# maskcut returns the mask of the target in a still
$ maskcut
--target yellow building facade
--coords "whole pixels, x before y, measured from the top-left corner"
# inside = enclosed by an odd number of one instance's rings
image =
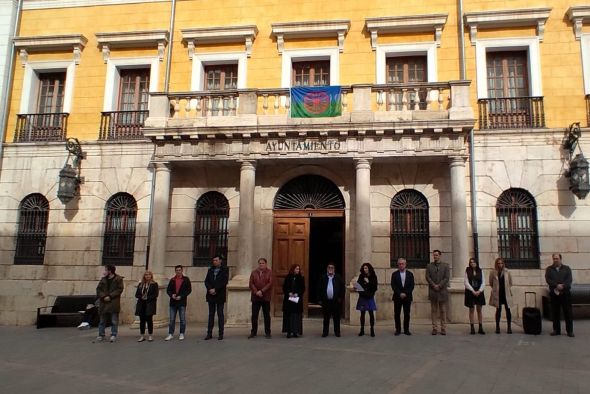
[[[380,279],[378,319],[391,319],[389,279],[399,257],[406,257],[418,280],[413,315],[427,319],[430,310],[423,270],[435,248],[452,267],[450,320],[465,321],[463,275],[469,256],[477,256],[487,274],[497,256],[504,257],[513,272],[517,309],[523,306],[525,290],[545,294],[544,269],[556,251],[573,270],[575,283],[590,283],[588,236],[590,206],[570,191],[572,159],[580,151],[564,147],[571,125],[579,121],[582,135],[588,128],[590,87],[590,7],[570,1],[447,1],[393,3],[374,0],[310,1],[189,1],[77,0],[69,2],[24,0],[14,44],[13,69],[6,105],[0,184],[0,296],[1,324],[32,324],[37,307],[50,305],[55,295],[92,294],[104,263],[115,263],[126,282],[123,305],[124,322],[133,321],[134,286],[147,266],[163,286],[177,264],[183,264],[197,294],[189,302],[188,320],[206,320],[203,279],[211,256],[222,253],[231,269],[227,321],[238,325],[248,323],[248,275],[259,257],[268,257],[278,285],[292,263],[303,265],[307,280],[306,313],[312,317],[317,307],[317,279],[331,260],[348,283],[355,279],[362,262],[372,262]],[[291,88],[298,86],[341,86],[342,115],[329,118],[291,118]],[[65,161],[83,178],[74,197],[64,203],[59,176]],[[67,138],[77,138],[83,152],[76,164],[64,146]],[[346,317],[355,322],[355,292],[349,291],[346,300]],[[281,289],[276,285],[274,314],[280,315]],[[165,319],[166,297],[162,295],[158,313]],[[576,141],[582,149],[588,146],[584,135]]]

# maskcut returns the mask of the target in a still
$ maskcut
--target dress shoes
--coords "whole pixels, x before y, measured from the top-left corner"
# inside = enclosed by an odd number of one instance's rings
[[[210,340],[212,339],[212,335],[209,334],[208,333],[204,339],[205,340]]]
[[[408,336],[411,336],[412,335],[410,331],[405,331],[404,334]]]
[[[398,336],[402,333],[399,331],[395,331],[394,335],[397,336]]]

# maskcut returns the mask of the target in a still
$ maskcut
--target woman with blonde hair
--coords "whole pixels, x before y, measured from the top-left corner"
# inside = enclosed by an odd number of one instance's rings
[[[510,309],[512,305],[512,281],[510,273],[505,267],[505,261],[501,258],[496,258],[494,265],[494,270],[490,273],[489,280],[490,285],[492,288],[489,304],[492,306],[496,307],[495,322],[496,320],[496,328],[495,333],[500,334],[500,328],[501,310],[503,304],[506,312],[507,328],[507,334],[512,334],[511,325],[511,313]]]
[[[137,287],[136,294],[137,301],[135,315],[139,316],[140,320],[140,336],[137,342],[141,342],[145,341],[145,335],[146,323],[148,330],[148,341],[153,341],[153,317],[156,313],[156,306],[159,289],[158,283],[154,281],[152,272],[148,270],[144,274]]]

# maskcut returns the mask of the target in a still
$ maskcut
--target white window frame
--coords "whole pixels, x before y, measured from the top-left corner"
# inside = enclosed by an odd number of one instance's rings
[[[584,90],[586,95],[590,94],[590,33],[585,33],[581,35],[581,47],[582,61],[584,84]]]
[[[143,57],[141,58],[109,58],[107,62],[107,68],[103,109],[104,112],[116,111],[117,109],[120,84],[120,71],[124,69],[146,68],[150,68],[150,81],[149,92],[156,92],[158,89],[158,84],[159,68],[160,62],[158,57]]]
[[[317,48],[311,49],[289,50],[285,49],[282,55],[282,62],[281,85],[282,88],[290,88],[291,86],[293,69],[292,68],[293,62],[304,61],[310,61],[329,60],[330,64],[330,85],[335,86],[340,84],[340,78],[339,73],[340,69],[339,62],[339,50],[336,46],[335,48]]]
[[[205,84],[205,67],[212,65],[225,65],[238,64],[238,70],[237,89],[246,89],[247,73],[247,54],[244,52],[229,52],[227,53],[195,53],[193,56],[193,61],[190,91],[203,91]]]
[[[383,84],[387,83],[386,66],[387,58],[391,57],[414,56],[426,56],[427,60],[427,82],[437,82],[437,46],[436,42],[430,42],[426,43],[409,43],[390,45],[378,45],[376,49],[376,84]]]
[[[74,61],[44,61],[42,62],[27,62],[25,66],[23,82],[23,88],[21,96],[21,100],[19,113],[24,114],[37,113],[37,107],[39,88],[39,73],[66,72],[64,92],[63,113],[70,113],[72,105],[74,80],[76,65]]]
[[[539,37],[532,37],[528,38],[485,39],[478,39],[476,43],[476,74],[478,99],[488,98],[487,79],[487,53],[499,51],[515,51],[526,50],[528,55],[528,67],[529,89],[531,96],[543,96],[542,89],[540,54],[539,41]]]

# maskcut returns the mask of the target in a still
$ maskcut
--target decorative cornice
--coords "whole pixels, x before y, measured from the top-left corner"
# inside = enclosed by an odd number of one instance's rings
[[[350,20],[325,20],[323,21],[309,21],[297,22],[275,23],[271,24],[272,30],[272,35],[276,37],[278,51],[281,55],[284,50],[284,39],[289,38],[328,37],[333,36],[337,36],[339,52],[343,52],[344,38],[345,34],[350,30]]]
[[[474,12],[469,12],[464,15],[466,25],[470,28],[470,39],[473,46],[477,41],[477,31],[479,27],[486,28],[521,26],[536,26],[539,39],[542,43],[544,35],[545,23],[548,18],[552,8],[530,8],[526,9],[519,9],[501,10]]]
[[[434,31],[434,40],[439,48],[443,28],[448,18],[448,14],[423,14],[421,15],[416,15],[396,16],[384,17],[366,18],[365,22],[367,31],[371,33],[371,46],[374,51],[377,47],[378,34],[389,33],[422,32]]]
[[[258,33],[258,28],[254,25],[244,25],[242,26],[231,26],[181,29],[181,32],[183,37],[183,41],[187,43],[189,59],[192,60],[195,50],[195,44],[199,42],[215,43],[238,42],[244,42],[247,57],[251,57],[252,45],[254,39]]]
[[[580,40],[582,33],[582,27],[584,23],[590,23],[590,6],[573,6],[568,9],[567,15],[569,19],[572,23],[576,40]]]
[[[170,2],[165,0],[24,0],[23,5],[24,10],[46,9],[59,8],[84,7],[93,6],[114,5],[159,2]]]
[[[106,64],[110,55],[110,49],[115,47],[120,48],[143,47],[157,46],[159,59],[162,61],[164,56],[164,50],[168,42],[168,38],[169,34],[167,30],[150,30],[146,31],[112,32],[100,32],[95,34],[97,39],[98,44],[102,46],[103,59]]]
[[[83,34],[65,34],[63,35],[33,36],[22,36],[13,38],[14,45],[19,50],[19,54],[23,67],[25,66],[28,61],[28,53],[35,51],[52,51],[73,50],[73,58],[76,65],[80,63],[81,51],[86,45],[88,40]]]

